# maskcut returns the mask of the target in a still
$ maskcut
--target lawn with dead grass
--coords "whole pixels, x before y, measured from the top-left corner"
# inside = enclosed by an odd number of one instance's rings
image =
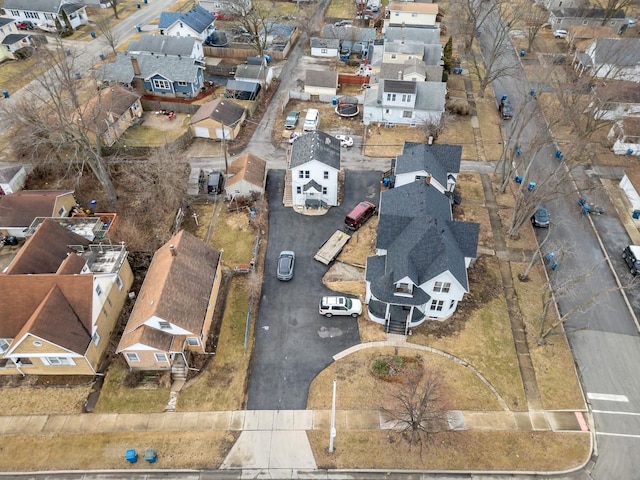
[[[92,388],[93,380],[92,378],[83,385],[61,387],[48,386],[40,388],[32,385],[18,386],[5,386],[1,387],[2,405],[2,415],[52,415],[75,414],[81,413],[88,395]]]
[[[23,60],[11,60],[0,64],[0,86],[3,90],[7,90],[10,95],[14,93],[29,83],[46,70],[46,65],[35,57],[31,57]]]
[[[107,371],[104,383],[97,403],[93,411],[95,413],[158,413],[164,411],[169,399],[169,384],[160,385],[156,382],[142,383],[136,388],[125,385],[125,379],[128,373],[128,369],[124,362],[123,358],[119,355],[110,365]]]
[[[325,17],[332,18],[339,18],[350,19],[355,17],[356,9],[353,0],[332,0],[325,12]]]
[[[402,469],[459,470],[561,471],[580,466],[590,454],[590,441],[588,433],[569,433],[506,431],[493,432],[465,431],[446,432],[435,435],[432,442],[423,450],[421,459],[419,446],[409,449],[407,444],[390,431],[338,431],[334,444],[335,452],[331,455],[327,451],[329,431],[315,430],[307,433],[319,468],[366,469],[397,469],[400,463]]]
[[[413,335],[407,338],[410,342],[433,347],[461,358],[477,369],[497,390],[511,410],[527,410],[512,333],[496,257],[481,256],[469,271],[470,291],[459,305],[457,310],[451,318],[442,322],[426,322],[413,330]]]
[[[471,370],[439,355],[415,349],[386,347],[360,350],[332,364],[315,378],[309,390],[307,409],[322,410],[331,408],[332,381],[337,378],[336,408],[340,410],[351,410],[360,409],[367,410],[382,408],[391,398],[385,398],[384,392],[389,392],[397,383],[387,382],[372,374],[372,363],[378,358],[389,355],[394,356],[420,359],[425,369],[434,372],[442,382],[442,397],[446,398],[447,408],[455,410],[499,410],[500,406],[496,398]]]
[[[131,147],[161,147],[176,140],[185,133],[185,129],[181,128],[176,128],[168,130],[162,129],[158,129],[141,125],[130,127],[121,137],[120,142]]]
[[[215,354],[200,374],[188,382],[178,396],[177,411],[211,411],[242,410],[244,406],[246,385],[248,378],[250,355],[253,342],[253,327],[257,318],[257,310],[254,306],[248,347],[246,353],[244,347],[245,329],[250,298],[249,292],[252,279],[244,276],[235,276],[232,280],[226,297],[225,308]]]
[[[462,154],[461,158],[464,160],[478,160],[478,155],[470,116],[464,116],[454,115],[448,119],[442,133],[438,136],[437,143],[442,144],[462,145]]]
[[[249,224],[249,213],[245,210],[234,212],[227,211],[226,204],[221,206],[211,238],[210,245],[219,250],[223,248],[222,261],[223,265],[233,267],[244,264],[249,264],[253,256],[253,248],[255,239],[255,235]]]
[[[502,144],[503,140],[502,129],[502,125],[498,113],[495,102],[493,98],[486,97],[476,99],[476,109],[479,122],[479,126],[486,161],[498,161],[502,153]]]
[[[561,326],[557,328],[544,345],[538,345],[537,338],[543,309],[542,298],[542,291],[546,278],[541,264],[536,265],[529,274],[529,281],[522,282],[517,278],[525,269],[527,265],[511,262],[513,281],[519,301],[521,313],[525,322],[528,346],[544,408],[548,410],[558,410],[571,409],[580,410],[585,408],[582,392],[575,371],[572,354]],[[553,321],[557,321],[557,311],[552,307],[548,313],[547,326]]]
[[[425,130],[420,128],[413,128],[406,126],[395,125],[389,128],[375,124],[370,126],[365,130],[366,134],[364,151],[366,156],[377,157],[387,157],[392,158],[401,154],[405,142],[424,142],[427,140]]]
[[[18,471],[81,470],[143,469],[147,470],[172,469],[216,469],[221,465],[229,450],[239,435],[239,432],[211,431],[192,432],[129,432],[86,434],[38,434],[37,447],[34,451],[34,437],[23,435],[5,435],[0,460],[0,470],[5,472]],[[135,447],[140,458],[136,464],[130,464],[125,461],[125,451]],[[145,450],[151,448],[157,453],[157,462],[152,464],[144,461]]]

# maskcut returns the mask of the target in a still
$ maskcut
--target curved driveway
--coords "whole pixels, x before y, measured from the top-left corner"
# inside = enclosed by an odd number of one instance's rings
[[[250,365],[250,377],[247,408],[251,410],[306,409],[309,385],[317,374],[333,362],[333,355],[360,342],[356,320],[351,317],[333,317],[328,319],[318,314],[318,302],[323,295],[337,294],[322,285],[322,278],[328,267],[312,259],[319,247],[334,231],[343,227],[344,216],[358,202],[364,199],[378,203],[380,172],[346,172],[344,201],[341,206],[332,208],[323,216],[306,216],[294,212],[292,208],[285,208],[282,203],[284,180],[284,170],[271,170],[268,175],[267,186],[269,201],[269,232],[262,294],[255,334],[255,344]],[[280,250],[293,250],[297,254],[294,277],[290,282],[279,282],[275,275],[277,258]]]

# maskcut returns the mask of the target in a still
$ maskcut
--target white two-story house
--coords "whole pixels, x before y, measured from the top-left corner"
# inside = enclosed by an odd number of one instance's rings
[[[212,33],[215,31],[214,23],[215,19],[214,15],[199,5],[197,5],[188,11],[183,13],[177,12],[162,12],[160,16],[158,27],[162,35],[176,36],[181,37],[193,37],[203,41]]]
[[[367,259],[365,276],[368,313],[371,320],[384,326],[388,333],[407,334],[410,329],[428,320],[443,320],[451,316],[469,289],[467,270],[476,256],[479,231],[479,223],[453,221],[450,199],[426,180],[418,180],[381,193],[376,246],[376,254]]]
[[[292,201],[294,207],[313,207],[320,208],[338,205],[338,176],[340,169],[340,160],[341,150],[340,141],[332,136],[320,131],[314,131],[297,138],[292,146],[290,154],[290,170]]]
[[[388,17],[384,21],[385,28],[389,26],[407,26],[411,27],[432,26],[437,25],[437,17],[439,12],[438,3],[432,3],[404,2],[390,2],[388,6]]]
[[[379,83],[366,90],[363,107],[363,121],[365,125],[376,124],[384,124],[388,126],[395,124],[415,125],[424,124],[439,124],[445,109],[446,84],[441,82],[433,82],[429,81],[421,82],[382,79]]]

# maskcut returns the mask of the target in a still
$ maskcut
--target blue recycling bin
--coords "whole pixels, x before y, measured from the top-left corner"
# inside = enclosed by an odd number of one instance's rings
[[[523,180],[524,179],[520,176],[516,176],[514,179],[514,180],[516,183],[521,184]]]
[[[135,27],[137,32],[140,33],[141,31],[141,27],[142,26],[138,25]]]
[[[145,5],[148,4],[148,0],[144,0],[144,3]]]
[[[640,219],[640,210],[634,210],[632,214],[632,218],[635,219]]]
[[[535,190],[536,182],[529,182],[528,186],[528,190],[531,191]]]
[[[336,106],[338,102],[337,101],[337,97],[334,96],[332,99],[332,105]]]
[[[101,53],[99,55],[100,60],[103,60],[101,61],[105,60],[105,55]]]
[[[71,55],[71,51],[70,49],[66,49],[65,52],[66,55],[69,56]]]
[[[4,98],[9,98],[9,96],[10,96],[8,91],[7,90],[3,90],[2,93]]]
[[[141,8],[141,4],[139,3],[137,3],[137,8],[140,9]]]
[[[132,464],[137,462],[138,458],[138,455],[135,449],[127,449],[126,452],[125,456],[125,460]]]
[[[524,57],[526,53],[526,50],[525,49],[521,49],[520,52],[520,57]]]
[[[147,449],[145,453],[145,460],[149,463],[155,463],[157,459],[157,455],[154,449]]]
[[[91,34],[90,32],[91,37],[95,39],[97,37],[96,33],[92,31]]]
[[[390,183],[390,178],[388,177],[384,177],[383,180],[383,186],[385,187],[389,187]]]

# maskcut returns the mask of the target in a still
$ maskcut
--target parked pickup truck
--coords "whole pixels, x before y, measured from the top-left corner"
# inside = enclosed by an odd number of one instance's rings
[[[344,246],[349,240],[351,236],[341,230],[337,230],[326,242],[324,242],[315,256],[314,259],[328,266],[339,254],[342,250]]]
[[[501,119],[509,119],[513,118],[513,114],[514,110],[509,100],[506,95],[503,95],[498,105],[498,109],[501,115]]]
[[[631,273],[635,276],[640,275],[640,246],[634,245],[629,245],[623,249],[622,256],[629,268]]]

